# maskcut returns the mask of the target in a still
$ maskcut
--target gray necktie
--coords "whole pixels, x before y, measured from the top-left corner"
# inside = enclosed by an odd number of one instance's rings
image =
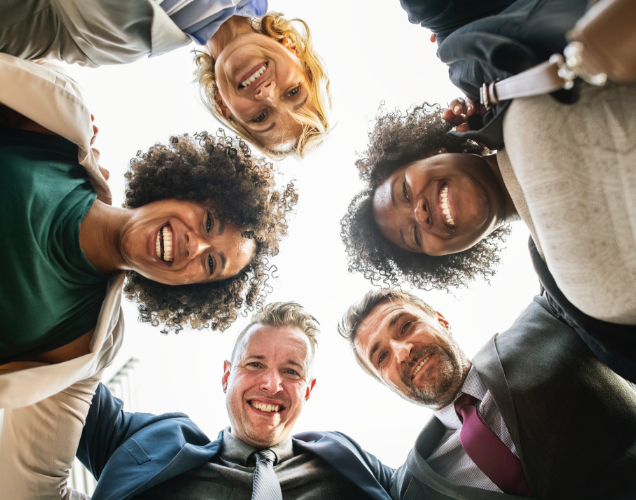
[[[280,485],[273,468],[273,462],[275,458],[274,452],[269,449],[265,449],[255,453],[257,463],[254,474],[252,500],[282,500],[282,493]]]

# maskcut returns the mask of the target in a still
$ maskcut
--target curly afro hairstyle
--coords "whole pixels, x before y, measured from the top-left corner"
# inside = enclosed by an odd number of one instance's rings
[[[273,166],[262,158],[252,157],[250,149],[242,139],[227,137],[221,128],[215,137],[205,132],[196,134],[171,137],[167,145],[157,144],[144,153],[138,152],[126,174],[127,186],[124,208],[136,208],[161,199],[190,200],[200,202],[214,201],[217,218],[245,229],[242,236],[254,239],[256,248],[250,264],[235,276],[225,280],[211,283],[170,286],[151,281],[134,271],[128,271],[124,294],[139,305],[140,321],[179,332],[188,322],[192,328],[208,327],[214,330],[224,330],[232,324],[242,307],[250,311],[262,305],[268,291],[267,281],[273,268],[268,266],[268,257],[278,254],[278,240],[287,233],[286,217],[296,203],[298,197],[292,182],[281,191],[274,189]]]
[[[473,247],[463,252],[441,256],[432,256],[407,251],[388,241],[381,233],[373,217],[372,204],[374,192],[393,172],[409,163],[424,158],[433,151],[443,147],[450,153],[489,154],[489,150],[472,141],[448,134],[452,126],[442,119],[443,111],[440,106],[425,103],[410,109],[405,113],[399,111],[385,112],[381,108],[373,128],[369,135],[369,145],[356,162],[360,176],[368,186],[355,196],[341,222],[341,236],[347,252],[349,272],[359,272],[374,284],[382,283],[395,287],[405,282],[416,288],[428,290],[433,289],[446,290],[459,287],[480,276],[486,280],[494,274],[498,263],[500,245],[510,233],[510,226],[501,226]]]

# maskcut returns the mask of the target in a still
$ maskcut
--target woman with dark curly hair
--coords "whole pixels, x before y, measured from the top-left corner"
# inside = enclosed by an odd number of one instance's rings
[[[369,147],[355,164],[368,187],[355,197],[342,221],[342,236],[349,258],[349,270],[361,272],[373,282],[385,282],[395,286],[404,281],[423,289],[465,286],[472,278],[493,276],[498,259],[498,246],[510,232],[505,223],[517,218],[516,210],[504,186],[497,165],[496,156],[474,142],[449,135],[451,125],[444,121],[441,107],[424,104],[404,114],[398,111],[380,114],[370,135]],[[449,207],[456,198],[458,204],[450,214]]]
[[[126,296],[139,304],[140,320],[178,330],[188,323],[193,328],[225,329],[236,319],[238,310],[244,306],[251,308],[264,297],[263,283],[267,276],[266,257],[278,253],[278,238],[287,232],[286,215],[298,198],[291,184],[282,192],[275,190],[271,165],[260,158],[253,158],[245,141],[230,138],[219,132],[216,137],[205,133],[173,137],[167,145],[157,145],[133,159],[126,175],[128,182],[124,208],[113,207],[100,201],[87,183],[79,184],[85,194],[78,203],[81,213],[77,241],[92,285],[84,284],[80,276],[75,276],[78,286],[52,296],[47,302],[53,311],[60,300],[69,301],[71,313],[56,319],[47,314],[36,315],[28,326],[29,336],[14,333],[25,329],[24,319],[10,314],[0,314],[2,325],[0,364],[20,359],[48,359],[48,352],[76,339],[95,323],[105,292],[108,276],[122,270],[127,272]],[[9,176],[14,207],[27,195],[15,186],[25,185],[33,194],[32,206],[44,206],[38,187],[39,182],[63,183],[64,172],[55,179],[50,173],[52,160],[33,158],[33,144],[44,154],[57,152],[60,163],[66,163],[62,153],[65,145],[58,138],[7,128],[2,150],[5,161],[5,175]],[[13,305],[30,299],[39,280],[31,280],[23,294],[22,265],[2,269],[2,295],[11,294]],[[12,233],[10,246],[24,250],[34,245]],[[65,175],[78,177],[80,168]],[[69,249],[68,259],[75,259]]]
[[[480,276],[486,279],[494,274],[500,245],[509,231],[506,221],[524,220],[531,234],[530,251],[534,267],[554,309],[573,326],[599,358],[624,377],[636,381],[636,346],[633,327],[636,317],[633,221],[636,217],[632,200],[636,180],[633,174],[633,138],[628,132],[634,128],[636,114],[623,112],[636,95],[636,85],[613,86],[599,91],[588,86],[581,90],[581,105],[567,107],[568,114],[546,96],[513,104],[503,126],[508,130],[506,147],[493,154],[468,139],[447,133],[456,122],[457,112],[430,105],[417,106],[406,113],[382,113],[370,135],[369,147],[356,164],[368,187],[354,198],[342,222],[342,237],[348,252],[350,271],[359,271],[372,281],[398,285],[402,280],[422,289],[459,287]],[[483,112],[471,102],[455,101],[450,106],[461,106],[461,115]],[[596,139],[595,148],[585,146],[602,122],[605,139]],[[560,147],[555,148],[548,129],[560,134]],[[598,92],[621,98],[597,98]],[[546,116],[559,125],[545,126]],[[532,133],[542,140],[527,141]]]

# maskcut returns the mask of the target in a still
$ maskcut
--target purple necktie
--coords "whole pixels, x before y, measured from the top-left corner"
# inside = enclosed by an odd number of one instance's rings
[[[483,419],[475,405],[478,399],[468,394],[464,394],[455,401],[455,408],[458,415],[463,424],[460,433],[460,441],[468,456],[491,481],[505,493],[525,497],[531,497],[531,493],[523,473],[520,460],[497,436]]]

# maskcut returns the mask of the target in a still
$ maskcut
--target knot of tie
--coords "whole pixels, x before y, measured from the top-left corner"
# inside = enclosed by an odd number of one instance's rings
[[[477,398],[465,393],[460,396],[455,402],[454,407],[455,405],[455,410],[462,423],[466,417],[465,412],[466,414],[466,409],[463,408],[468,405],[474,406],[478,400]]]
[[[257,462],[264,461],[269,462],[273,464],[275,462],[276,456],[274,452],[270,449],[264,449],[255,453],[255,455]]]

